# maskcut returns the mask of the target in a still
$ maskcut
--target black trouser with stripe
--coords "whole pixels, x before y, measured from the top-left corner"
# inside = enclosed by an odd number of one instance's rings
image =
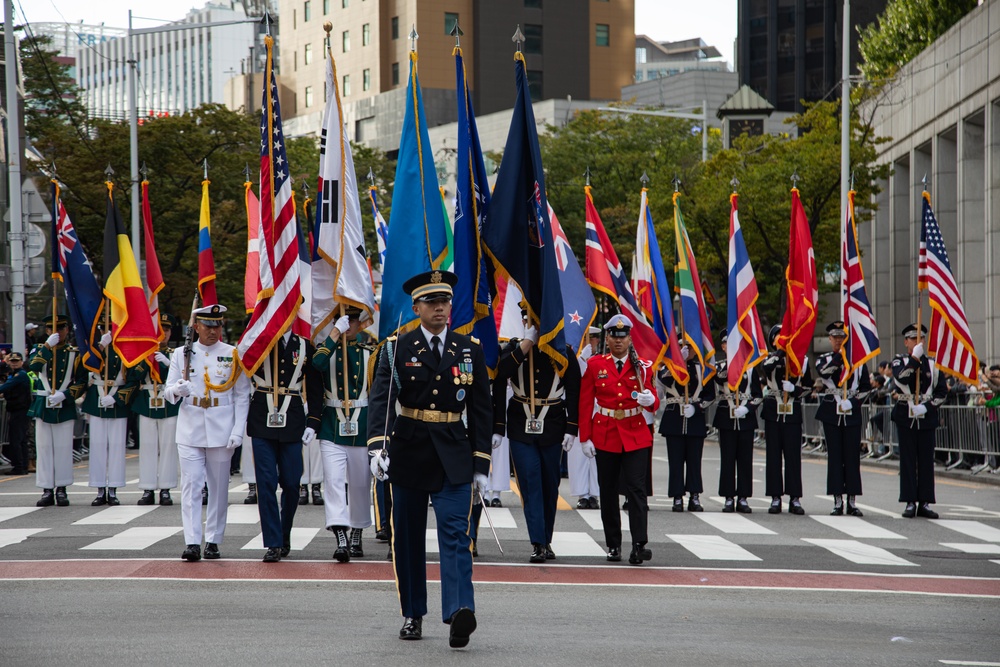
[[[827,495],[862,495],[862,483],[860,467],[861,441],[861,425],[837,425],[823,422],[823,426],[828,455]]]
[[[779,497],[786,494],[793,498],[802,496],[801,456],[801,441],[802,427],[801,423],[787,423],[780,421],[765,421],[766,463],[766,496]],[[782,463],[784,463],[784,485],[782,481]]]
[[[754,431],[750,430],[735,431],[723,429],[719,429],[719,443],[721,456],[719,490],[719,494],[725,498],[737,496],[742,497],[751,497],[753,493],[752,464]]]
[[[669,470],[668,485],[668,495],[673,498],[683,497],[686,493],[699,494],[703,492],[702,471],[702,459],[704,438],[700,436],[667,435],[666,444]]]

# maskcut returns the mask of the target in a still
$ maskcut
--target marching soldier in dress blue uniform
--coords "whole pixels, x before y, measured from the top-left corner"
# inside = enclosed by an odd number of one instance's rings
[[[178,457],[175,438],[177,417],[181,406],[164,399],[163,392],[173,350],[168,345],[173,323],[168,315],[160,314],[160,325],[164,333],[164,338],[152,361],[157,367],[157,375],[152,374],[148,358],[130,370],[130,383],[138,388],[130,408],[138,417],[139,443],[139,487],[144,492],[137,505],[151,505],[156,503],[155,490],[160,489],[159,504],[166,506],[174,504],[169,491],[177,487],[178,471]]]
[[[900,502],[907,503],[902,516],[906,518],[917,516],[936,519],[939,515],[928,507],[935,502],[934,473],[935,431],[938,426],[938,409],[947,397],[946,379],[932,360],[925,355],[923,341],[926,328],[922,325],[912,324],[901,330],[908,353],[896,355],[891,364],[896,402],[892,412],[892,420],[896,423],[899,436],[900,476]]]
[[[368,430],[372,472],[379,478],[389,477],[392,499],[393,561],[404,624],[399,634],[402,640],[422,638],[422,618],[427,614],[425,537],[428,499],[433,501],[441,560],[442,620],[450,625],[450,647],[465,647],[476,626],[472,573],[470,518],[474,490],[480,496],[485,487],[490,463],[492,412],[489,376],[478,340],[448,330],[453,285],[458,281],[454,273],[433,270],[410,278],[402,287],[411,296],[420,327],[386,341],[380,352],[369,405]],[[397,400],[402,408],[397,416],[395,405]]]
[[[701,469],[704,439],[707,434],[706,410],[715,400],[715,384],[711,379],[704,381],[704,369],[688,344],[681,345],[681,353],[686,360],[690,380],[687,387],[679,385],[666,368],[661,369],[657,377],[665,393],[665,407],[658,432],[666,439],[669,470],[668,493],[673,499],[672,512],[683,512],[685,491],[689,494],[688,510],[694,512],[704,511],[699,497],[703,490],[703,485]]]
[[[46,325],[48,335],[45,344],[39,346],[29,362],[29,368],[37,377],[33,403],[27,415],[35,419],[36,463],[36,486],[44,490],[36,506],[69,506],[66,487],[73,484],[73,440],[76,411],[75,401],[82,393],[86,380],[86,369],[79,363],[78,350],[68,344],[69,320],[65,315],[56,315],[56,331],[51,330],[51,318]]]
[[[844,321],[835,321],[826,327],[833,351],[818,356],[815,364],[817,373],[825,387],[817,413],[817,418],[823,425],[828,455],[827,494],[834,496],[834,507],[830,515],[843,515],[845,511],[843,497],[847,495],[846,514],[860,517],[864,514],[856,506],[856,496],[862,495],[862,485],[860,464],[862,427],[861,420],[861,405],[873,388],[867,366],[862,366],[847,377],[843,377],[845,363],[842,348],[847,336]]]
[[[805,515],[801,505],[802,487],[801,460],[803,410],[802,397],[812,391],[812,375],[808,365],[808,356],[802,359],[802,374],[796,378],[786,374],[787,360],[785,351],[776,348],[774,344],[782,325],[774,325],[768,335],[768,342],[772,350],[761,364],[758,377],[768,391],[761,410],[761,416],[765,423],[766,462],[765,493],[773,499],[767,513],[776,514],[782,511],[782,495],[789,495],[789,513],[796,515]],[[782,463],[784,463],[784,485],[782,478]]]
[[[333,558],[343,563],[349,562],[351,557],[364,557],[362,542],[363,530],[372,525],[369,494],[372,479],[367,446],[367,434],[371,349],[358,341],[358,334],[370,321],[360,320],[363,310],[351,306],[335,324],[330,336],[317,349],[312,362],[322,378],[324,404],[319,432],[319,446],[322,458],[324,484],[323,495],[326,527],[336,535],[337,543]]]
[[[528,322],[528,310],[521,309],[525,328],[523,338],[513,338],[502,348],[493,385],[494,417],[493,445],[496,449],[505,433],[509,441],[529,535],[533,550],[529,558],[533,564],[556,558],[551,546],[558,496],[561,452],[571,448],[578,433],[580,374],[572,348],[566,345],[566,355],[570,362],[561,378],[552,360],[535,348],[539,330]],[[511,401],[506,401],[508,381],[513,391]]]
[[[299,502],[298,492],[303,463],[302,447],[311,445],[320,427],[323,400],[321,375],[311,362],[315,351],[310,341],[289,331],[284,332],[250,379],[253,385],[246,431],[251,440],[256,480],[259,512],[265,553],[262,561],[270,563],[278,562],[290,553],[293,522]],[[281,488],[280,510],[277,494],[279,484]]]
[[[757,427],[756,409],[762,401],[762,391],[752,368],[745,373],[736,392],[730,390],[728,384],[728,360],[724,357],[717,365],[716,383],[717,391],[717,407],[713,422],[718,431],[721,461],[720,468],[719,494],[726,499],[722,512],[753,513],[747,501],[753,492],[752,466],[754,433]],[[727,351],[727,331],[722,329],[720,347],[724,356]]]

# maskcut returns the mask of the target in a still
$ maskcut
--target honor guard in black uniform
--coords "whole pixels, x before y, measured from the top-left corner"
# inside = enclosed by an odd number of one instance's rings
[[[862,366],[844,377],[845,362],[842,350],[847,334],[844,321],[835,321],[826,327],[833,351],[818,356],[815,363],[817,374],[823,383],[825,390],[820,399],[817,418],[823,425],[828,455],[827,493],[834,497],[834,507],[830,515],[843,515],[845,510],[842,496],[847,495],[846,514],[859,517],[864,514],[857,508],[855,498],[863,493],[860,467],[862,426],[861,406],[873,388],[867,366]]]
[[[24,356],[18,352],[12,352],[7,359],[10,369],[9,377],[0,385],[0,395],[5,399],[8,428],[8,442],[6,451],[13,467],[5,475],[26,475],[28,471],[27,431],[29,423],[27,414],[32,401],[32,381],[24,367]]]
[[[561,452],[572,447],[578,434],[580,374],[574,351],[567,345],[565,351],[569,363],[563,377],[559,376],[554,361],[535,348],[538,338],[538,328],[528,322],[528,309],[521,309],[525,329],[523,337],[511,339],[501,350],[493,388],[494,416],[493,447],[498,447],[504,434],[508,438],[532,548],[529,561],[537,564],[556,557],[551,546],[558,498]],[[508,381],[513,391],[511,401],[506,401]]]
[[[932,360],[925,355],[923,340],[927,328],[912,323],[902,330],[907,353],[896,355],[891,364],[893,378],[895,403],[891,418],[896,424],[899,437],[900,467],[900,501],[906,503],[902,516],[906,518],[917,516],[936,519],[939,515],[928,507],[935,502],[934,473],[935,431],[939,424],[938,409],[945,401],[947,394],[946,379]]]
[[[470,517],[474,491],[478,496],[486,486],[491,457],[492,409],[490,381],[481,347],[476,339],[448,330],[453,285],[457,282],[456,274],[436,270],[416,275],[404,283],[403,289],[411,295],[420,326],[385,341],[379,354],[369,405],[368,420],[369,449],[374,455],[371,472],[381,479],[388,477],[392,497],[393,561],[404,624],[398,636],[404,641],[422,638],[422,619],[427,613],[425,541],[428,499],[433,502],[441,561],[442,620],[450,626],[450,647],[465,647],[476,625],[472,572]]]
[[[704,368],[688,344],[681,345],[681,354],[686,360],[690,379],[687,386],[680,386],[665,367],[659,371],[657,378],[665,393],[664,408],[658,433],[666,438],[669,471],[668,486],[668,495],[673,498],[673,512],[682,512],[685,492],[689,494],[688,511],[703,512],[699,497],[704,490],[701,469],[704,439],[707,434],[705,409],[715,401],[715,384],[711,378],[706,382]]]
[[[760,365],[758,377],[767,391],[761,412],[765,425],[766,459],[766,493],[773,500],[767,512],[774,514],[782,512],[781,497],[786,494],[790,497],[788,511],[796,516],[805,514],[800,501],[802,494],[801,455],[803,410],[802,397],[812,391],[812,375],[808,366],[808,356],[802,359],[802,374],[798,377],[791,376],[786,372],[787,364],[786,352],[775,347],[775,339],[782,329],[781,325],[774,325],[768,333],[768,342],[772,351]],[[784,463],[784,485],[782,477],[782,463]]]
[[[313,441],[320,428],[323,405],[323,383],[321,375],[311,362],[315,350],[307,339],[286,330],[251,378],[253,386],[246,431],[252,442],[259,511],[265,549],[264,562],[277,562],[290,553],[292,525],[299,501],[298,490],[303,467],[302,448]],[[276,491],[279,484],[282,490],[280,511]]]
[[[717,393],[717,406],[713,422],[718,431],[721,461],[720,468],[719,494],[726,499],[722,512],[753,513],[746,499],[752,496],[753,488],[752,467],[754,434],[757,428],[756,410],[762,401],[762,391],[752,368],[745,372],[735,393],[728,386],[728,362],[725,357],[717,365],[716,383]],[[727,330],[722,330],[720,337],[720,348],[725,355],[727,348]]]

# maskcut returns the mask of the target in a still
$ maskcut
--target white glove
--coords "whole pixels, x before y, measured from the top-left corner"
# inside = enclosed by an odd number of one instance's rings
[[[690,350],[689,346],[685,345],[681,347],[680,351],[682,359],[686,361],[689,359],[690,354]]]
[[[787,380],[782,381],[782,388],[784,392],[789,393],[794,393],[796,388],[794,384]]]
[[[735,408],[734,413],[735,417],[738,419],[746,417],[749,413],[749,409],[744,405],[740,405]]]
[[[563,449],[567,452],[571,449],[573,445],[576,440],[576,437],[568,433],[563,436],[562,445]]]
[[[170,365],[170,359],[163,353],[158,351],[154,355],[155,360],[160,364],[166,365]]]
[[[912,415],[915,417],[920,417],[926,414],[928,410],[927,409],[926,405],[918,403],[912,406]]]
[[[844,399],[840,401],[840,405],[841,411],[846,413],[853,411],[853,406],[852,402],[848,399]]]
[[[491,440],[492,449],[497,449],[502,445],[503,436],[497,434],[493,434]]]
[[[372,458],[370,462],[370,468],[373,475],[378,481],[385,481],[387,478],[387,472],[389,468],[389,458],[387,453],[383,450],[380,452],[372,452]]]
[[[186,380],[178,380],[173,387],[173,391],[176,396],[188,398],[192,393],[191,383]]]
[[[47,407],[54,408],[60,406],[66,398],[64,392],[57,390],[50,394],[47,398]]]
[[[924,347],[923,343],[917,343],[914,348],[912,352],[912,356],[918,358],[922,357],[924,354]]]
[[[112,334],[109,332],[107,332],[102,335],[100,340],[100,344],[103,348],[107,348],[111,344],[112,340]]]
[[[316,438],[316,431],[311,427],[306,427],[303,433],[302,440],[302,445],[307,446]]]
[[[587,458],[594,458],[596,454],[596,450],[591,440],[587,440],[580,443],[582,451]]]
[[[647,407],[652,406],[655,402],[655,395],[646,388],[643,392],[639,393],[636,400],[639,405],[643,407]]]
[[[474,488],[476,492],[476,496],[481,496],[485,493],[488,482],[488,475],[481,473],[475,473],[473,482]]]
[[[530,326],[525,328],[523,334],[522,339],[527,340],[536,345],[538,341],[538,329],[534,326]]]
[[[46,340],[46,344],[49,348],[53,348],[58,344],[60,339],[59,334],[53,332]]]
[[[350,323],[349,316],[345,315],[337,320],[334,326],[338,331],[342,334],[346,333],[350,327]]]
[[[108,395],[101,396],[99,400],[99,404],[101,408],[112,408],[115,404],[115,397],[111,394],[106,394]]]
[[[227,450],[233,450],[242,444],[242,436],[235,435],[231,435],[228,441],[226,446]]]
[[[584,346],[578,356],[578,358],[584,361],[588,360],[593,354],[593,349],[589,344]]]
[[[682,411],[684,417],[689,419],[693,417],[696,411],[694,405],[688,403],[683,405]]]

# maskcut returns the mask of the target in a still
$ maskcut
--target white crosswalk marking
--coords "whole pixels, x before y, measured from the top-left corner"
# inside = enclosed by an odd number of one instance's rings
[[[933,523],[974,538],[980,539],[989,542],[1000,542],[1000,529],[984,524],[978,521],[966,520],[950,520],[940,519],[931,521]]]
[[[767,535],[773,535],[775,532],[748,519],[742,515],[734,514],[704,513],[693,513],[696,517],[720,531],[726,533],[731,533]]]
[[[484,510],[484,515],[488,512],[490,521],[492,519],[493,526],[498,529],[502,528],[517,529],[517,523],[513,516],[510,509],[501,507],[502,508],[489,508]],[[480,521],[480,529],[489,529],[489,523],[485,515]]]
[[[0,507],[0,522],[4,521],[24,515],[37,510],[42,509],[37,507]]]
[[[803,538],[804,541],[826,549],[835,554],[857,564],[874,565],[916,566],[916,564],[901,558],[882,548],[862,543],[855,540],[821,539]]]
[[[45,531],[49,529],[0,529],[0,548],[22,542],[31,536]]]
[[[594,540],[589,534],[582,532],[557,532],[553,533],[551,548],[557,557],[563,556],[567,557],[574,556],[602,556],[606,554],[605,549]]]
[[[852,537],[858,538],[905,539],[906,537],[870,523],[861,518],[853,516],[823,516],[811,515],[814,520],[824,525],[842,532]]]
[[[740,546],[716,535],[680,535],[668,534],[667,537],[683,547],[699,558],[705,560],[744,561],[760,561],[761,559]]]
[[[426,553],[439,553],[439,551],[436,528],[429,528],[426,530],[425,541],[425,549]]]
[[[105,509],[77,521],[71,525],[122,525],[128,523],[133,520],[158,509],[158,506],[118,506]]]
[[[250,525],[258,523],[260,519],[257,505],[229,505],[227,513],[227,524],[246,524]]]
[[[592,530],[596,530],[603,531],[603,523],[601,519],[601,512],[594,510],[575,510],[584,520]],[[627,511],[620,511],[621,525],[623,532],[630,532],[630,525]]]
[[[291,535],[291,551],[302,551],[315,537],[319,532],[319,528],[297,528],[293,527]],[[264,550],[263,537],[263,533],[260,533],[242,547],[243,550]]]
[[[83,546],[80,550],[109,550],[113,551],[130,550],[143,550],[162,540],[173,536],[182,531],[182,527],[133,527],[125,530],[111,537]]]
[[[966,553],[983,554],[1000,554],[1000,544],[982,543],[941,543],[942,546],[958,550]]]

